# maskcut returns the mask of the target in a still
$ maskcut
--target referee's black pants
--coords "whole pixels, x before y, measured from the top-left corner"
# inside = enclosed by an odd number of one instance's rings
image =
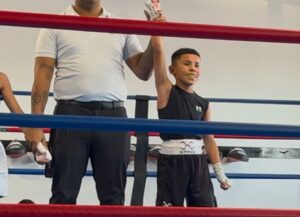
[[[86,171],[89,159],[91,160],[91,164],[93,171],[93,176],[96,183],[96,191],[101,205],[123,205],[125,198],[126,171],[129,160],[130,140],[128,132],[116,132],[89,130],[85,130],[53,129],[51,133],[49,142],[53,157],[52,168],[53,166],[52,195],[49,202],[52,204],[76,204],[77,197],[80,190],[81,183]],[[85,103],[71,104],[58,102],[55,109],[54,114],[59,115],[103,116],[118,117],[127,117],[126,110],[123,106],[113,106],[109,108],[92,104],[85,105]]]

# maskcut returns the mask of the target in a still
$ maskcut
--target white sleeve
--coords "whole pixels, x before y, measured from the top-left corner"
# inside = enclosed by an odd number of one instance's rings
[[[36,43],[35,52],[35,57],[48,57],[56,59],[57,54],[56,37],[56,30],[50,29],[41,29],[40,34],[39,32],[38,38]]]
[[[126,43],[123,52],[124,56],[123,57],[125,61],[129,58],[140,53],[144,52],[144,51],[139,41],[137,36],[135,35],[126,35]]]

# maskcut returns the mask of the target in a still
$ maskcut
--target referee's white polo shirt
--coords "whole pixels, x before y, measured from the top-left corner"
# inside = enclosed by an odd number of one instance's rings
[[[42,29],[39,35],[36,45],[36,57],[49,57],[57,60],[57,69],[54,84],[54,95],[55,99],[71,99],[81,101],[125,101],[127,97],[127,89],[125,81],[124,66],[123,66],[125,60],[143,51],[136,35],[103,33],[65,30],[46,29]],[[78,16],[71,5],[64,13],[66,15],[73,15]],[[100,17],[108,18],[113,16],[104,9]]]

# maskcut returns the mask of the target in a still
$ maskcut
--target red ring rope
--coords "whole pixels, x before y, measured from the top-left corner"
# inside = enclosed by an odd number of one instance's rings
[[[0,216],[11,217],[77,217],[147,217],[185,217],[183,216],[190,217],[300,217],[300,210],[267,209],[254,209],[232,208],[193,208],[171,207],[152,207],[106,206],[66,205],[32,205],[26,204],[14,205],[0,205]]]
[[[80,30],[87,31],[118,33],[133,33],[143,35],[160,35],[177,37],[194,38],[219,39],[224,40],[258,41],[265,42],[294,43],[300,43],[300,31],[290,30],[285,30],[261,28],[227,26],[215,25],[193,24],[186,23],[160,22],[135,20],[96,18],[74,16],[56,15],[32,13],[18,12],[0,11],[0,25],[31,27],[40,27],[60,29]]]

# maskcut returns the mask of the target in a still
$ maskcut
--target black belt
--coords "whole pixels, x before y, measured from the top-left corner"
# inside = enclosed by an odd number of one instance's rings
[[[73,105],[87,108],[94,109],[113,109],[121,107],[124,107],[124,102],[122,101],[92,101],[84,102],[73,100],[57,100],[57,104],[60,105]]]

